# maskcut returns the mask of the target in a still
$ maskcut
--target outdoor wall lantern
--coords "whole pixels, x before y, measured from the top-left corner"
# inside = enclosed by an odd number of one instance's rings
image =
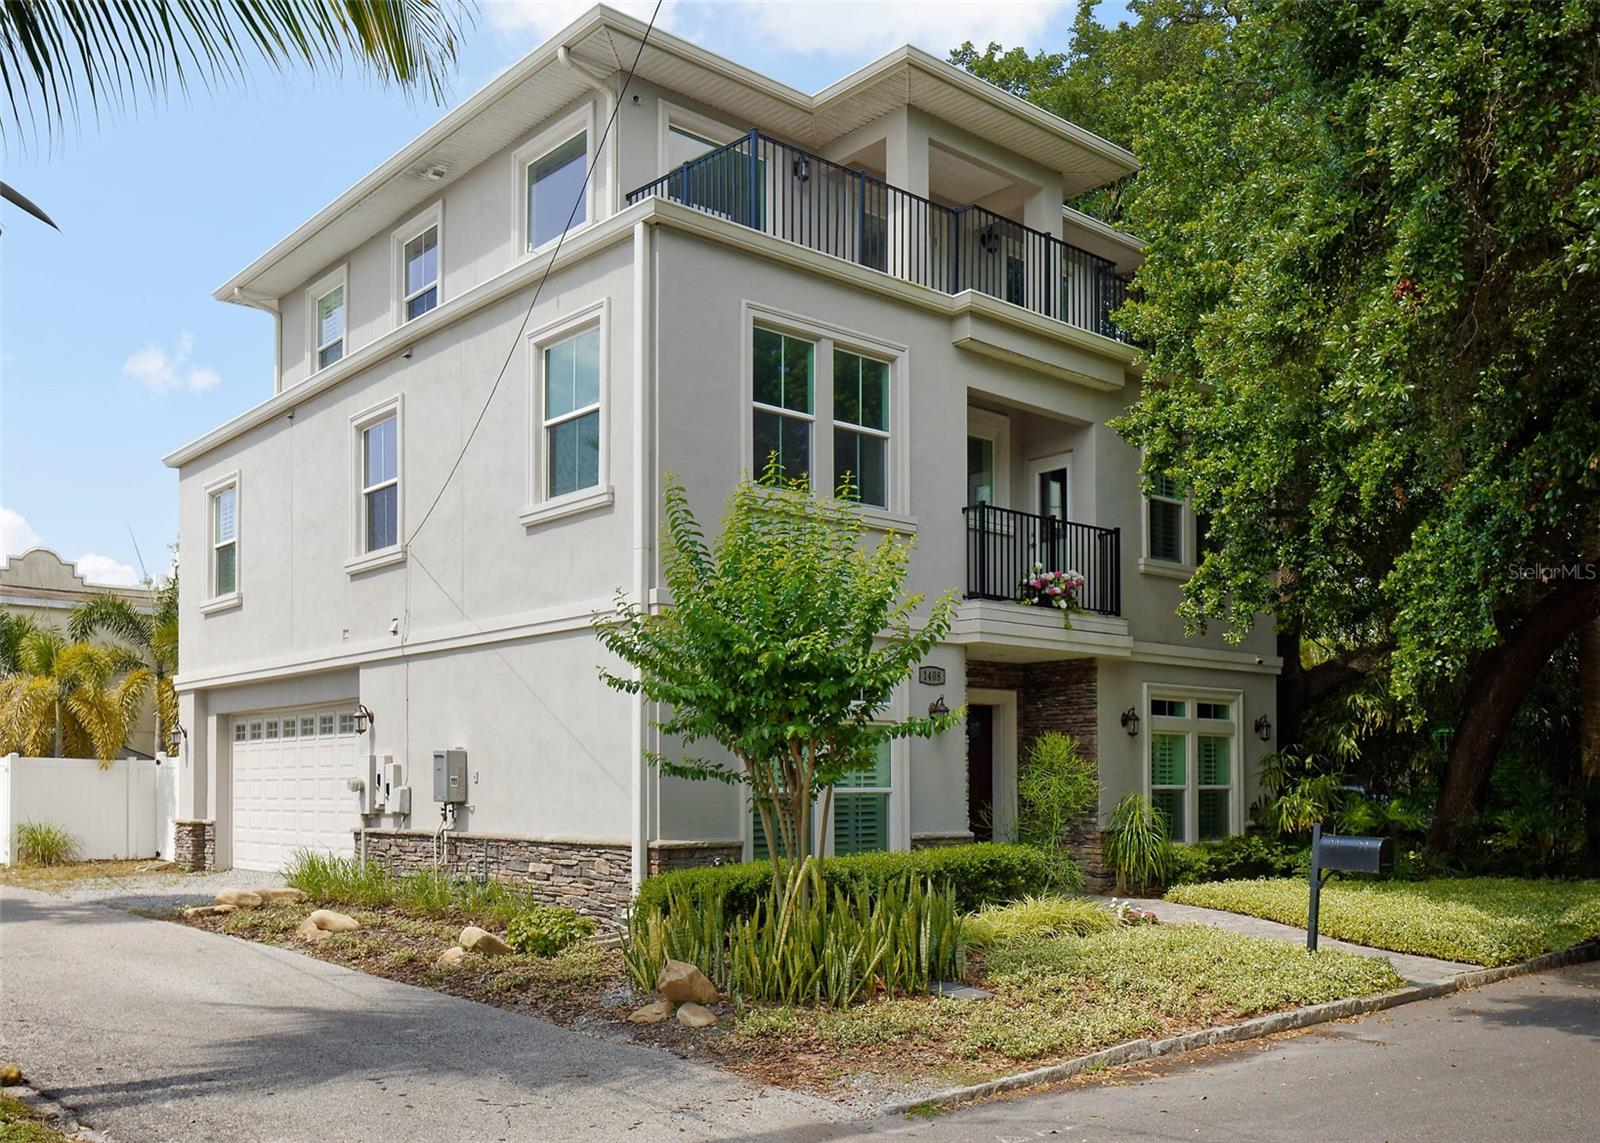
[[[792,173],[796,179],[802,183],[808,182],[810,177],[809,160],[803,157],[798,157],[793,160],[791,165]]]
[[[1253,728],[1260,741],[1266,742],[1270,740],[1272,732],[1272,724],[1267,714],[1263,713],[1254,721]]]
[[[951,713],[942,696],[939,696],[929,705],[928,712],[930,718],[936,718]]]
[[[370,726],[375,726],[375,716],[365,704],[359,704],[355,713],[355,727],[357,734],[364,734]]]
[[[1135,707],[1130,707],[1120,714],[1120,723],[1130,737],[1136,737],[1139,731],[1140,718]]]

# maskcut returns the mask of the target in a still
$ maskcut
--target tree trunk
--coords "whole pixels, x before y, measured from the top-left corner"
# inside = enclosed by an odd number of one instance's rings
[[[1460,818],[1483,805],[1492,767],[1507,731],[1536,675],[1568,635],[1600,615],[1600,582],[1558,586],[1534,605],[1521,625],[1498,646],[1482,654],[1471,669],[1462,701],[1462,717],[1451,743],[1438,805],[1426,839],[1430,849],[1447,850],[1455,843]]]
[[[1590,791],[1586,827],[1588,849],[1593,854],[1600,854],[1600,619],[1592,619],[1581,627],[1578,634],[1578,659],[1580,760],[1582,777],[1595,788]]]
[[[1307,673],[1301,662],[1300,642],[1301,626],[1296,620],[1289,626],[1279,629],[1276,635],[1276,650],[1283,663],[1276,687],[1277,707],[1277,750],[1287,750],[1299,744],[1300,725],[1307,705]]]

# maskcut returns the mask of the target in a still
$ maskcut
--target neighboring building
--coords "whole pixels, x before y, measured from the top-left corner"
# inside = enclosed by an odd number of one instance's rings
[[[143,612],[155,611],[154,592],[148,588],[90,584],[78,573],[75,565],[64,560],[54,550],[33,548],[0,566],[0,608],[29,617],[41,626],[53,628],[65,635],[71,613],[80,605],[98,595],[113,595],[127,600]],[[151,758],[157,744],[153,696],[147,696],[141,706],[140,714],[121,757]]]
[[[276,315],[277,390],[268,400],[166,458],[179,472],[184,552],[207,551],[208,568],[183,579],[181,705],[190,748],[181,805],[196,852],[214,846],[216,864],[270,869],[301,845],[413,864],[435,861],[442,825],[449,866],[541,881],[556,895],[615,910],[639,876],[663,866],[749,855],[755,842],[741,788],[663,778],[646,765],[653,711],[601,685],[590,621],[617,589],[658,604],[662,475],[674,473],[709,520],[735,481],[771,453],[826,487],[846,468],[858,473],[868,523],[917,538],[909,588],[966,595],[953,634],[895,700],[897,713],[968,703],[967,734],[895,744],[870,784],[840,792],[820,842],[829,851],[943,844],[1013,828],[1018,754],[1044,728],[1071,731],[1100,762],[1102,819],[1127,791],[1145,791],[1173,815],[1180,839],[1241,831],[1275,707],[1272,636],[1186,638],[1174,610],[1203,534],[1178,487],[1141,497],[1138,457],[1107,424],[1139,395],[1137,354],[1107,321],[1141,255],[1138,241],[1061,206],[1065,199],[1133,172],[1133,155],[916,49],[903,48],[811,97],[656,31],[623,98],[617,96],[645,29],[638,21],[598,7],[514,66],[224,285],[217,295]],[[1086,610],[1065,630],[1059,612],[1010,602],[1033,561],[1084,572]],[[451,816],[433,795],[435,751],[464,750],[464,804]],[[409,814],[357,812],[386,782],[409,789]]]

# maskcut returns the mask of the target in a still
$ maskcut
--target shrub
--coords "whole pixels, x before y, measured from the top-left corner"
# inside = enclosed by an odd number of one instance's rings
[[[718,899],[709,888],[674,887],[665,907],[633,914],[624,956],[630,974],[641,989],[651,989],[667,955],[696,964],[718,987],[743,999],[788,1004],[825,1002],[840,1007],[880,992],[890,995],[925,992],[937,981],[960,976],[964,963],[963,940],[953,890],[908,875],[870,887],[828,886],[815,859],[807,859],[783,886],[771,885],[751,915],[724,925]]]
[[[463,919],[491,928],[504,928],[516,917],[538,904],[529,889],[492,881],[480,882],[429,869],[397,876],[375,861],[363,864],[357,860],[298,850],[284,869],[285,883],[300,889],[318,903],[368,909],[394,908],[412,916]]]
[[[1292,877],[1305,871],[1309,858],[1309,850],[1302,846],[1298,847],[1277,838],[1254,834],[1248,834],[1189,844],[1172,845],[1172,864],[1166,881],[1170,885],[1270,877]]]
[[[824,859],[818,864],[824,884],[853,892],[862,888],[872,892],[893,880],[910,876],[953,886],[957,908],[964,912],[1042,892],[1048,887],[1050,870],[1046,857],[1030,846],[985,843],[918,850],[907,853],[876,853]],[[766,861],[672,871],[648,879],[642,884],[633,906],[635,914],[661,909],[677,888],[692,889],[697,899],[715,899],[728,918],[749,917],[771,889],[772,865]]]
[[[1147,889],[1161,883],[1169,875],[1172,859],[1166,819],[1137,792],[1124,797],[1116,806],[1103,837],[1102,852],[1107,865],[1115,872],[1118,892],[1123,892],[1130,888]]]
[[[78,851],[78,840],[63,828],[52,824],[27,822],[16,827],[16,842],[15,853],[16,863],[20,865],[53,866],[65,864],[75,859]]]
[[[306,893],[308,897],[320,903],[345,905],[366,908],[385,908],[395,903],[397,879],[384,867],[374,862],[365,864],[350,858],[335,857],[309,850],[295,850],[284,870],[285,883]]]
[[[535,905],[510,920],[507,929],[507,942],[520,953],[537,956],[553,956],[569,946],[592,935],[596,929],[594,921],[570,908],[558,906]]]
[[[1072,736],[1057,732],[1049,732],[1034,738],[1018,782],[1019,838],[1042,851],[1050,864],[1050,888],[1075,892],[1083,887],[1082,869],[1062,845],[1065,838],[1098,803],[1099,785],[1096,763],[1084,757]]]
[[[1055,936],[1084,936],[1115,928],[1119,920],[1102,902],[1087,898],[1049,896],[1027,898],[1013,903],[988,906],[964,918],[962,928],[965,943],[971,948],[988,948],[1005,941]]]

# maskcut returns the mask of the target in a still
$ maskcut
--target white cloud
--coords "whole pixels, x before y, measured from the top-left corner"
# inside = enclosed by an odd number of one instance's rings
[[[220,375],[211,367],[191,364],[195,339],[191,333],[182,333],[171,351],[153,342],[124,359],[122,370],[124,376],[137,381],[153,394],[162,395],[176,391],[200,392],[215,388],[221,381]]]
[[[141,581],[135,569],[111,557],[93,553],[88,553],[75,560],[76,572],[90,583],[106,586],[138,586]]]
[[[8,561],[10,556],[23,554],[31,548],[39,546],[41,538],[22,515],[8,508],[0,507],[0,560]]]
[[[714,3],[665,0],[656,27],[684,35],[722,54],[743,59],[754,48],[841,58],[860,63],[908,42],[940,56],[968,39],[982,47],[996,41],[1008,47],[1038,45],[1050,20],[1069,12],[1069,0],[817,0],[724,0]],[[528,51],[592,7],[590,0],[488,0],[483,6],[489,25]],[[654,4],[640,0],[612,0],[612,6],[647,22]]]

